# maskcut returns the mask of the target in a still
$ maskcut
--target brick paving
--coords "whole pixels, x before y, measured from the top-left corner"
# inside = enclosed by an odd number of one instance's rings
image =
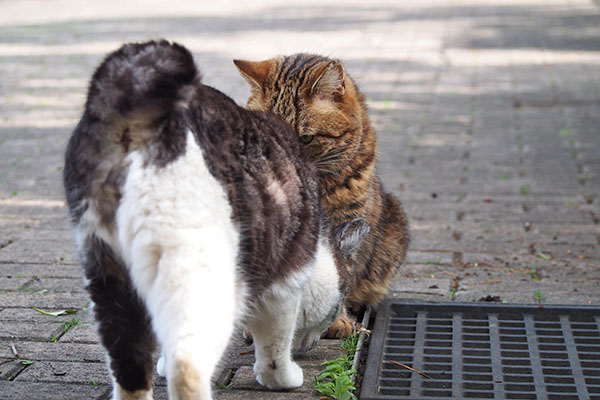
[[[0,3],[0,371],[0,399],[107,399],[111,395],[103,352],[94,329],[69,228],[60,180],[63,150],[82,109],[88,79],[103,55],[126,41],[163,37],[179,41],[193,50],[207,82],[243,103],[249,91],[231,63],[232,58],[263,59],[276,54],[309,51],[341,58],[366,95],[380,142],[379,170],[388,189],[401,198],[410,217],[413,240],[407,261],[394,285],[393,297],[439,301],[475,301],[485,298],[509,302],[546,303],[600,304],[600,13],[597,2],[586,0],[450,0],[363,1],[243,2],[203,3],[194,1],[96,2],[26,0]],[[215,391],[218,399],[302,399],[316,397],[312,385],[320,361],[338,356],[337,342],[323,341],[318,350],[299,360],[305,370],[305,387],[286,393],[262,391],[252,376],[250,349],[234,340],[217,379],[222,382],[229,370],[236,369],[230,389]],[[39,314],[33,307],[45,310],[78,310],[76,314],[57,317]],[[164,380],[156,378],[155,398],[166,399]],[[80,321],[75,327],[64,329],[73,318]]]

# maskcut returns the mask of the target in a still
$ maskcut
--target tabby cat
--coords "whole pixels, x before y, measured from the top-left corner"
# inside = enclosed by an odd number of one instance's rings
[[[167,377],[169,397],[179,399],[211,399],[211,376],[228,343],[236,321],[245,325],[254,335],[256,360],[254,371],[259,382],[272,389],[300,387],[304,374],[290,356],[295,328],[299,347],[310,345],[339,314],[342,300],[338,287],[336,265],[329,240],[337,240],[336,248],[350,251],[359,244],[351,226],[365,226],[360,220],[331,229],[321,224],[317,177],[291,127],[270,113],[246,111],[216,89],[203,85],[191,54],[184,47],[164,41],[128,44],[107,56],[92,77],[83,115],[67,146],[63,180],[77,244],[101,339],[107,352],[114,383],[113,399],[152,399],[152,355],[157,341],[162,348],[161,368]]]
[[[376,157],[377,147],[376,134],[370,123],[364,97],[339,61],[316,55],[306,54],[298,54],[285,57],[281,56],[260,62],[234,60],[235,65],[250,85],[251,93],[246,106],[249,110],[273,111],[293,126],[299,135],[299,140],[307,150],[313,163],[317,167],[322,197],[321,202],[324,213],[334,225],[360,217],[365,218],[371,229],[358,254],[347,263],[351,288],[345,304],[355,310],[365,305],[376,305],[386,294],[391,280],[405,256],[409,242],[408,223],[399,201],[383,189],[376,171]],[[344,315],[330,328],[329,337],[335,337],[348,334],[351,327],[350,321]]]

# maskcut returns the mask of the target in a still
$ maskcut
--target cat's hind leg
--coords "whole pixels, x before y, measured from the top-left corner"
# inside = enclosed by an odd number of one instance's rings
[[[101,340],[107,352],[107,356],[113,379],[113,400],[152,400],[152,353],[155,346],[155,342],[146,308],[136,293],[122,263],[117,260],[107,244],[100,239],[90,236],[85,240],[83,258],[86,280],[86,288],[90,294]]]
[[[167,379],[169,398],[173,400],[211,399],[211,378],[232,334],[239,302],[239,292],[244,292],[242,287],[236,294],[235,267],[235,253],[221,248],[215,242],[215,251],[208,252],[184,246],[164,251],[160,256],[154,275],[140,285],[145,296],[152,319],[155,332],[163,350],[162,367]],[[198,241],[202,243],[202,237],[197,237]]]
[[[254,372],[259,383],[270,389],[289,389],[301,386],[303,382],[303,374],[301,369],[291,358],[291,352],[296,320],[301,298],[301,289],[284,287],[276,282],[261,298],[260,302],[252,312],[252,317],[248,320],[247,324],[254,341],[256,361],[254,367]]]

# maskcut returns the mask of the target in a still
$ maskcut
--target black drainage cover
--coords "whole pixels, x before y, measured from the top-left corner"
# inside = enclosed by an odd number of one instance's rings
[[[360,400],[391,399],[497,399],[600,400],[600,308],[585,306],[537,306],[471,303],[412,303],[389,301],[379,307],[371,339]]]

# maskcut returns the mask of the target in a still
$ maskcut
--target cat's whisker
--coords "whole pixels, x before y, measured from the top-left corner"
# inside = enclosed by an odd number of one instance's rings
[[[336,152],[338,153],[328,154],[328,155],[317,160],[317,162],[325,161],[338,158],[339,157],[345,154],[345,152]]]
[[[338,177],[342,176],[340,174],[340,173],[330,169],[322,168],[317,168],[317,171],[320,172],[329,174],[334,175]]]

